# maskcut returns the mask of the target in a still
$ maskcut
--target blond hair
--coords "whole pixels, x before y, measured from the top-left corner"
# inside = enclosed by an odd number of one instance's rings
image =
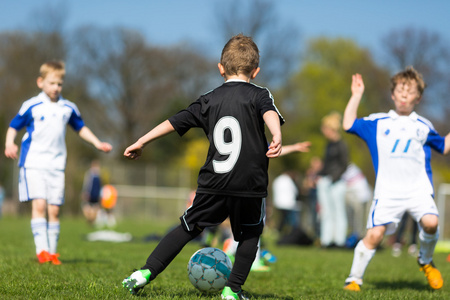
[[[426,83],[425,83],[421,73],[420,73],[412,67],[414,66],[408,66],[402,71],[394,75],[391,79],[391,93],[393,93],[395,89],[397,84],[402,83],[407,83],[414,80],[417,84],[417,88],[420,95],[422,95],[426,87]]]
[[[42,64],[40,68],[39,75],[41,78],[45,78],[49,73],[54,72],[58,73],[61,77],[65,77],[65,63],[62,61],[53,60],[55,61],[49,61]]]
[[[336,112],[331,112],[331,113],[323,117],[321,122],[322,126],[329,128],[335,131],[339,131],[341,127],[341,125],[342,117],[340,113]]]
[[[241,73],[248,75],[255,69],[258,68],[259,62],[259,50],[257,46],[254,42],[251,37],[245,36],[242,34],[238,34],[230,39],[224,47],[222,51],[220,63],[224,67],[226,75],[237,75]]]

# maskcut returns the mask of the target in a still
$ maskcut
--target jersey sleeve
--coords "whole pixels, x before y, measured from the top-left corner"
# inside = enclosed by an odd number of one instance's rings
[[[444,152],[445,146],[445,137],[440,136],[436,131],[432,129],[428,134],[427,140],[426,141],[426,145],[428,145],[433,149],[442,154]]]
[[[278,110],[274,102],[274,98],[270,92],[267,88],[264,88],[260,94],[258,96],[258,106],[261,116],[261,117],[268,111],[274,111],[278,114],[280,122],[280,125],[284,125],[285,121],[281,114]]]
[[[32,118],[31,110],[27,110],[23,115],[19,114],[18,114],[14,117],[10,123],[10,127],[15,129],[15,130],[19,131],[24,127],[30,122],[31,122]]]
[[[72,110],[71,116],[70,117],[68,123],[75,131],[79,131],[85,125],[80,113],[79,112],[76,106],[73,103],[73,107],[68,105]]]
[[[32,122],[33,118],[32,112],[32,108],[36,105],[40,104],[41,102],[37,103],[33,105],[29,105],[26,101],[21,107],[18,113],[12,120],[10,123],[10,127],[14,128],[15,130],[19,131],[26,126]]]
[[[376,120],[372,120],[368,118],[359,118],[354,121],[354,122],[351,128],[346,131],[346,132],[357,135],[358,136],[365,141],[368,142],[375,137],[376,137],[376,127],[377,123]]]
[[[201,104],[199,100],[193,102],[190,106],[183,110],[182,110],[173,116],[168,119],[174,128],[177,133],[182,136],[190,129],[194,127],[202,127],[200,120],[201,120]]]

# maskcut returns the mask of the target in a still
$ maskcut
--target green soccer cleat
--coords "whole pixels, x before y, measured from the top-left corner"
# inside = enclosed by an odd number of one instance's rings
[[[144,286],[150,282],[150,278],[151,274],[150,270],[146,269],[142,270],[137,270],[134,272],[128,277],[122,281],[122,286],[128,290],[131,294],[138,294],[136,293],[144,287]]]
[[[231,288],[226,286],[223,290],[221,295],[222,299],[229,300],[247,300],[249,299],[244,293],[242,290],[236,293],[231,290]]]

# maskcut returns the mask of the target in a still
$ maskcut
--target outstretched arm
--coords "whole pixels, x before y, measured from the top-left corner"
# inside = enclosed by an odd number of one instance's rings
[[[272,110],[271,110],[264,113],[263,118],[272,136],[272,141],[269,146],[269,150],[266,152],[266,156],[270,158],[277,157],[281,154],[282,144],[282,138],[280,121],[278,113]]]
[[[295,152],[309,152],[309,147],[310,149],[311,142],[307,141],[303,142],[299,142],[291,145],[286,145],[282,146],[282,150],[280,156],[282,156]]]
[[[354,74],[352,77],[352,82],[351,87],[352,95],[346,107],[343,118],[343,129],[346,130],[350,129],[357,117],[357,112],[362,96],[364,92],[364,83],[361,74]]]
[[[125,153],[124,151],[124,156],[131,159],[135,159],[139,158],[142,154],[143,148],[149,143],[174,131],[175,130],[170,121],[166,120],[154,128],[146,134],[140,138],[133,144],[126,148]]]
[[[6,134],[5,149],[5,157],[13,159],[17,159],[18,147],[14,142],[15,139],[17,135],[17,130],[11,127],[9,127]]]
[[[100,141],[88,127],[85,126],[81,128],[81,129],[78,133],[81,138],[89,143],[90,143],[99,150],[105,152],[109,152],[112,150],[112,146],[108,143]]]

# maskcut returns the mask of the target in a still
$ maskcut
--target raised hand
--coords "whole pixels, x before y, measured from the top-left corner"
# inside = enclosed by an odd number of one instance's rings
[[[352,82],[351,87],[352,95],[362,97],[365,88],[363,80],[361,75],[357,73],[353,75],[352,76]]]

